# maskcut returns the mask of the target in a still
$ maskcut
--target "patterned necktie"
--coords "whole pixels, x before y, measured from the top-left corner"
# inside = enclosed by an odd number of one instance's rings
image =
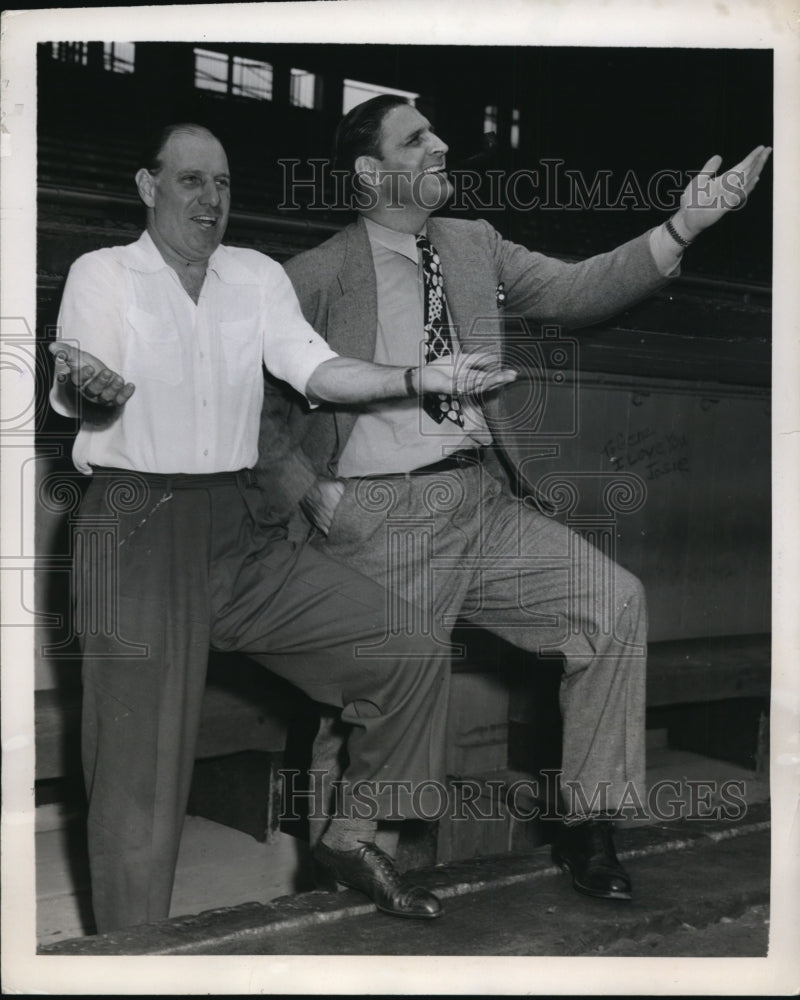
[[[452,346],[447,308],[445,299],[440,257],[426,236],[417,235],[416,242],[421,251],[425,294],[424,300],[425,362],[452,355]],[[439,424],[447,418],[463,428],[464,421],[459,400],[448,394],[441,393],[423,395],[422,406],[426,413]]]

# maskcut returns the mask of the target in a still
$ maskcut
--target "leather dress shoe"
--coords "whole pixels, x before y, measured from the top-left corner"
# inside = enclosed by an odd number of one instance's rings
[[[560,823],[552,844],[552,856],[554,863],[571,874],[574,888],[580,892],[598,898],[628,900],[632,899],[632,888],[630,878],[617,859],[613,842],[613,827],[610,820],[590,819],[571,824]]]
[[[331,849],[321,840],[313,849],[312,855],[318,870],[322,870],[327,881],[354,888],[366,894],[379,910],[397,916],[427,919],[439,917],[443,912],[441,903],[437,897],[422,887],[405,885],[391,858],[372,843],[365,843],[355,850],[345,851]]]

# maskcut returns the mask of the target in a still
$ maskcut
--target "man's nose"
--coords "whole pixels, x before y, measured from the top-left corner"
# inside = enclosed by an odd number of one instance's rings
[[[214,206],[218,205],[220,201],[220,193],[216,183],[213,179],[209,179],[204,183],[201,198],[202,203]]]
[[[448,145],[435,133],[431,132],[430,135],[429,144],[431,153],[438,155],[446,155],[449,150]]]

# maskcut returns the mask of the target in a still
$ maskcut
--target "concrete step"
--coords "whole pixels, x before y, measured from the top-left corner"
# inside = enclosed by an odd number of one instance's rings
[[[629,904],[582,897],[572,889],[570,880],[552,865],[547,847],[523,854],[456,863],[414,873],[414,880],[436,892],[446,905],[444,918],[433,922],[400,920],[376,912],[359,892],[306,893],[263,904],[251,903],[110,934],[76,939],[40,949],[41,954],[191,955],[196,954],[551,955],[595,955],[630,940],[632,949],[653,934],[663,936],[688,925],[696,929],[741,916],[750,908],[768,903],[770,854],[769,804],[752,804],[740,820],[690,819],[619,830],[617,848],[634,881],[635,899]],[[754,934],[748,954],[765,954],[766,941]]]

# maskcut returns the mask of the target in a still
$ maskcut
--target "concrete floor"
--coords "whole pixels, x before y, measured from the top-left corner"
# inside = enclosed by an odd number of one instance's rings
[[[198,817],[187,817],[182,840],[170,917],[197,914],[207,910],[253,902],[264,903],[311,887],[306,846],[289,835],[279,834],[269,843],[259,843],[249,835]],[[65,813],[54,805],[37,808],[36,856],[37,860],[37,936],[39,945],[51,945],[92,933],[82,817]],[[734,765],[685,752],[668,750],[651,737],[648,759],[648,786],[665,779],[680,781],[685,799],[688,780],[743,781],[748,804],[766,801],[769,793],[766,779]]]
[[[444,917],[435,921],[400,920],[377,912],[364,895],[349,889],[338,893],[315,891],[286,896],[265,904],[252,902],[102,935],[79,938],[42,949],[43,956],[84,957],[278,956],[285,964],[294,956],[359,956],[358,971],[367,959],[468,957],[474,959],[636,956],[655,953],[680,959],[688,946],[691,956],[763,960],[767,950],[766,906],[770,900],[770,803],[756,803],[737,819],[688,817],[619,831],[616,847],[634,882],[633,902],[595,900],[574,892],[570,878],[553,866],[547,845],[530,851],[449,863],[415,871],[412,880],[436,893],[444,904]]]
[[[610,957],[729,957],[761,956],[767,954],[770,920],[770,907],[766,904],[748,906],[739,916],[724,915],[703,928],[684,921],[675,929],[648,932],[638,941],[624,937],[600,948],[594,953]]]
[[[372,911],[347,915],[335,921],[316,921],[232,938],[225,950],[225,954],[276,954],[536,956],[638,955],[654,941],[662,955],[679,956],[693,933],[717,924],[717,936],[692,941],[690,954],[708,957],[766,955],[768,925],[749,919],[751,935],[734,937],[722,919],[733,920],[755,906],[765,906],[769,883],[769,830],[691,846],[667,852],[637,856],[625,862],[636,891],[631,903],[591,899],[575,892],[568,876],[553,873],[445,897],[443,917],[434,921],[402,920]]]

